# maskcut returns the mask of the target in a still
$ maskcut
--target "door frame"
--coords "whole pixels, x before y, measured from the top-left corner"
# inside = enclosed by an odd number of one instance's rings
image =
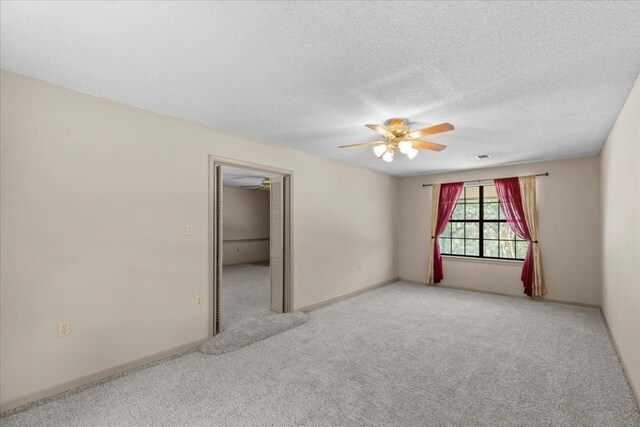
[[[283,242],[284,250],[283,269],[284,313],[292,312],[293,290],[293,283],[292,216],[293,171],[286,169],[214,155],[209,155],[209,213],[208,217],[209,237],[209,249],[208,258],[209,262],[208,291],[208,336],[212,337],[219,332],[220,287],[222,282],[222,266],[218,264],[219,252],[223,246],[222,235],[215,230],[223,225],[217,223],[217,212],[222,212],[224,200],[221,196],[222,183],[217,183],[217,168],[226,166],[245,169],[263,171],[267,173],[282,175],[284,179],[284,231]]]

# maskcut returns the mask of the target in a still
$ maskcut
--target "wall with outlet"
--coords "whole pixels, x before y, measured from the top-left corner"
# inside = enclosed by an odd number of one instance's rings
[[[600,188],[599,183],[600,169],[598,156],[584,158],[518,165],[403,178],[400,187],[399,250],[400,276],[404,279],[421,282],[427,282],[427,265],[431,217],[431,187],[421,186],[427,184],[517,176],[549,172],[549,177],[538,177],[537,182],[539,237],[544,274],[548,289],[547,298],[570,302],[600,305]],[[523,296],[520,278],[522,262],[454,257],[443,257],[444,279],[441,285],[503,294]]]
[[[207,338],[208,328],[208,154],[293,170],[292,193],[293,306],[298,309],[399,276],[396,252],[397,178],[281,146],[263,143],[73,91],[2,70],[1,80],[1,177],[0,334],[0,403],[3,409],[68,385],[79,379]],[[58,323],[70,321],[71,334],[59,338]],[[206,296],[203,306],[197,306],[197,296]],[[192,224],[192,234],[188,236],[186,225]]]
[[[223,264],[228,265],[269,260],[270,249],[269,244],[270,211],[269,200],[269,192],[252,189],[246,189],[234,187],[223,187]]]

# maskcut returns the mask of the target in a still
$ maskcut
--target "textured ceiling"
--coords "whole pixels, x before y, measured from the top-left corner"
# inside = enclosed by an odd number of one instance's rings
[[[223,174],[223,185],[231,187],[256,186],[261,185],[262,180],[266,177],[273,176],[268,173],[241,168],[238,168],[223,166],[222,170]]]
[[[113,100],[274,143],[282,144],[399,176],[596,154],[601,148],[640,70],[640,2],[551,2],[491,2],[370,2],[178,2],[1,2],[1,68]],[[407,117],[415,128],[446,121],[455,124],[456,130],[430,139],[450,146],[441,153],[422,152],[412,162],[399,156],[390,165],[374,158],[370,148],[340,149],[335,146],[377,139],[364,123],[381,123],[391,117]],[[493,159],[480,161],[475,155],[490,153]]]

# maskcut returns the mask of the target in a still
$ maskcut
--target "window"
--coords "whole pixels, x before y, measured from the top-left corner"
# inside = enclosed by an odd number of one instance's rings
[[[463,188],[448,224],[439,241],[442,254],[459,256],[521,260],[525,258],[528,242],[516,236],[508,224],[500,206],[495,188],[492,184],[484,186]]]

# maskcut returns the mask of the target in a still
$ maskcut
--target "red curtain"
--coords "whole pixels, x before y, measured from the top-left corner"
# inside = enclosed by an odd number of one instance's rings
[[[434,266],[433,283],[439,283],[443,278],[442,260],[439,243],[439,237],[444,231],[447,225],[463,187],[463,182],[442,184],[440,190],[440,196],[438,206],[438,213],[435,233],[432,239],[435,239],[434,243],[433,264]]]
[[[519,178],[515,178],[495,179],[495,185],[499,201],[503,212],[511,229],[521,238],[528,241],[529,244],[522,271],[521,278],[524,288],[524,293],[532,297],[533,271],[533,252],[532,241],[526,221],[525,217],[520,188]]]

